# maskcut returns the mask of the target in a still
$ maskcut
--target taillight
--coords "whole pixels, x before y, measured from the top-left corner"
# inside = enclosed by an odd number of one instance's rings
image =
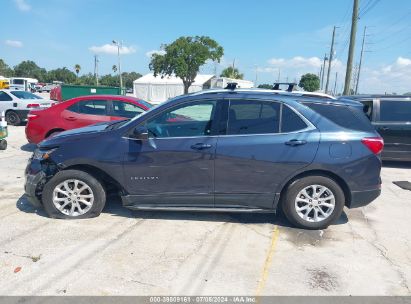
[[[32,120],[40,116],[37,116],[39,115],[29,113],[27,116],[28,121],[29,120]]]
[[[368,138],[364,138],[361,140],[363,144],[375,154],[379,154],[383,149],[384,145],[384,142],[382,138],[380,137],[366,137]]]
[[[35,108],[40,107],[40,104],[29,104],[28,103],[27,108]]]

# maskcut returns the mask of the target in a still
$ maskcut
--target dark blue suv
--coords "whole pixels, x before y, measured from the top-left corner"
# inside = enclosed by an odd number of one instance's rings
[[[124,207],[141,210],[159,210],[253,212],[275,212],[279,207],[295,226],[310,229],[322,229],[338,219],[344,207],[358,207],[369,203],[379,196],[381,187],[380,172],[381,166],[380,153],[383,147],[383,141],[362,112],[362,107],[349,106],[342,101],[282,94],[264,90],[213,90],[177,97],[130,120],[100,124],[64,132],[40,143],[27,165],[25,190],[29,201],[36,206],[42,206],[52,218],[85,218],[98,216],[105,206],[107,189],[119,191]]]

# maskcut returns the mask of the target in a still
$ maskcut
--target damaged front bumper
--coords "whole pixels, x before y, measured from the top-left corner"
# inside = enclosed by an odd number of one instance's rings
[[[26,197],[31,204],[35,207],[37,208],[42,206],[41,200],[39,195],[38,190],[41,190],[43,185],[45,184],[46,178],[46,174],[41,171],[36,174],[26,174],[25,189],[25,193]]]
[[[31,157],[27,165],[25,172],[25,187],[24,185],[25,194],[28,200],[35,208],[42,207],[41,196],[44,186],[58,171],[57,165],[50,159],[44,160]]]

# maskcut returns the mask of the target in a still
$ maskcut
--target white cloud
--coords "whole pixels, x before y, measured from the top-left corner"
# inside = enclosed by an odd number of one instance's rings
[[[146,52],[145,56],[146,55],[149,58],[151,59],[152,55],[155,54],[164,55],[166,52],[163,50],[153,50]]]
[[[25,1],[27,0],[14,0],[15,3],[17,7],[20,11],[30,11],[31,9],[31,5],[30,5]]]
[[[5,40],[4,44],[8,46],[16,48],[20,48],[23,47],[23,43],[21,41],[13,40]]]
[[[118,50],[116,45],[112,44],[104,44],[106,45],[98,46],[92,46],[88,49],[94,53],[116,54],[117,54]],[[132,46],[122,46],[120,49],[120,54],[125,54],[123,55],[135,53],[136,52],[136,48]]]
[[[380,66],[382,67],[371,69],[365,67],[362,73],[361,72],[359,89],[360,93],[395,93],[400,94],[411,91],[411,58],[398,57],[393,63]]]

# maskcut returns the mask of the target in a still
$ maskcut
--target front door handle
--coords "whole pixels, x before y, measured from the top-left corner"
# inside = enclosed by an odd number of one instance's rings
[[[74,117],[70,116],[65,118],[67,119],[65,120],[74,121],[77,119]]]
[[[292,146],[296,146],[303,145],[307,143],[307,141],[303,140],[302,140],[293,139],[284,143],[287,145]]]
[[[208,149],[212,147],[213,146],[209,144],[199,143],[195,143],[197,144],[193,144],[191,147],[191,149],[197,150],[201,150]]]

